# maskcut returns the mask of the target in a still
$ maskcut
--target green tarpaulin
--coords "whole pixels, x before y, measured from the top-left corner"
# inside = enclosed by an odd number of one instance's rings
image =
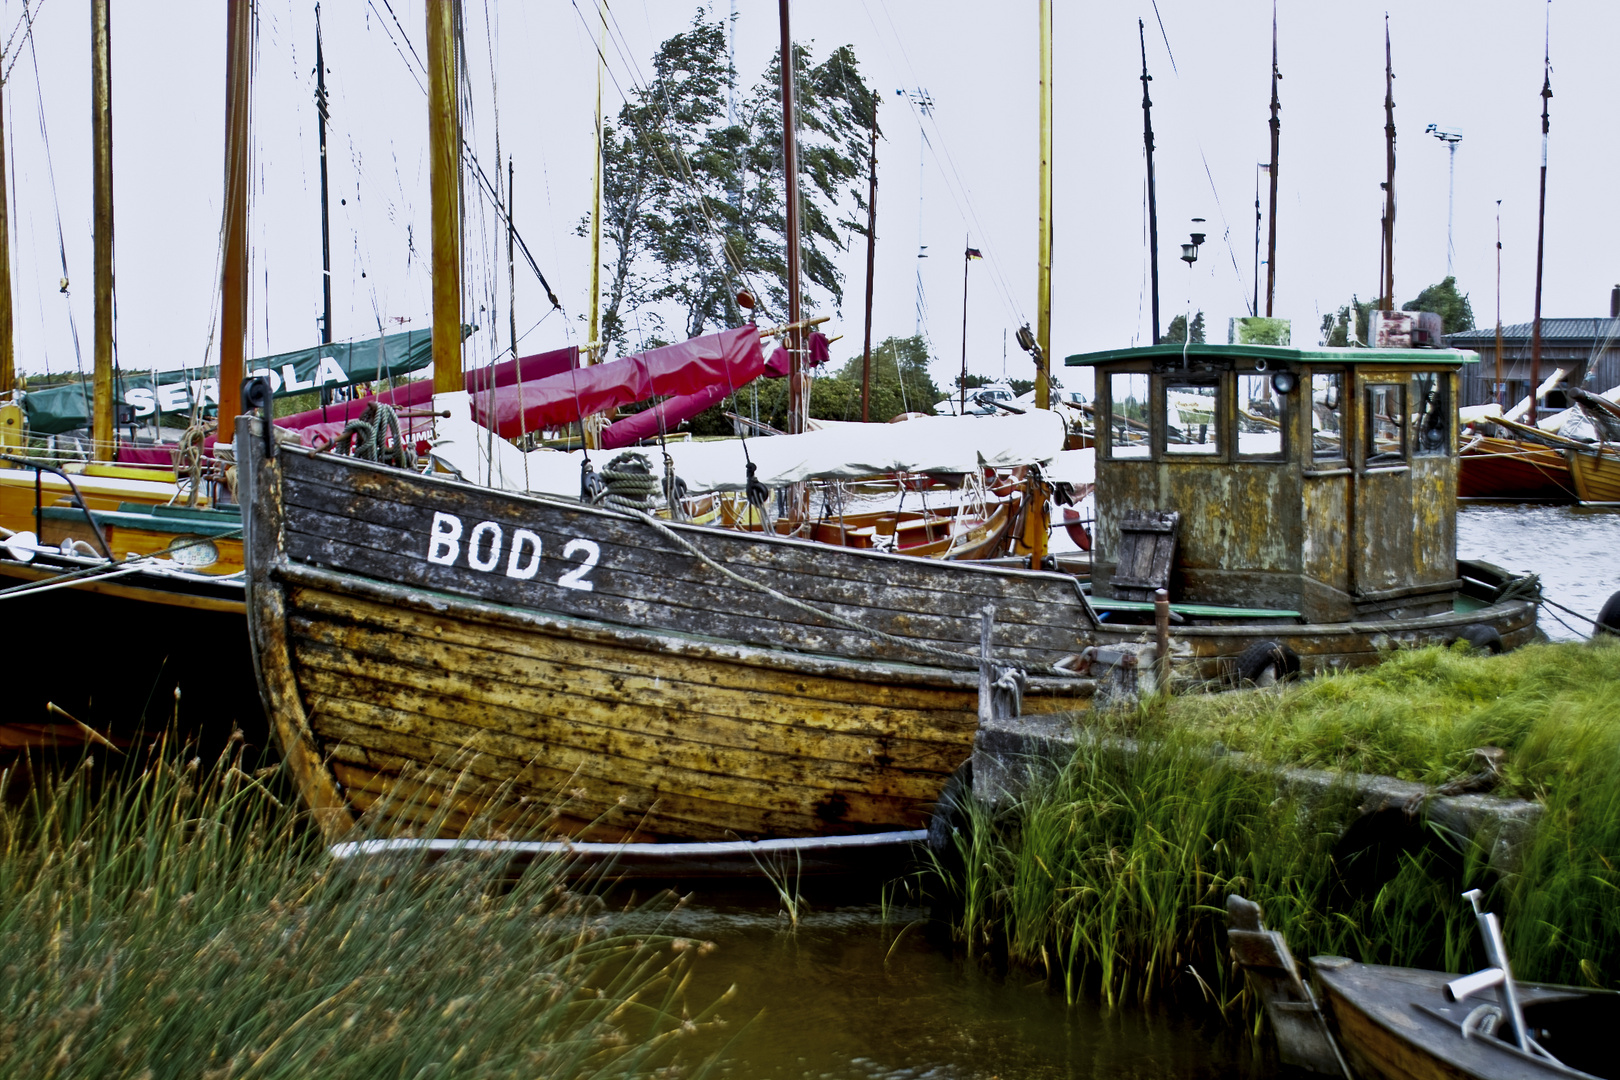
[[[298,394],[324,387],[339,387],[403,375],[431,365],[431,330],[422,329],[357,342],[332,344],[253,360],[246,365],[248,375],[269,376],[276,397]],[[126,370],[114,384],[118,401],[132,407],[136,422],[150,423],[154,413],[187,414],[200,394],[206,416],[215,414],[219,400],[217,367],[155,373],[133,373]],[[23,404],[31,434],[55,434],[90,426],[91,388],[77,379],[71,383],[24,393]]]

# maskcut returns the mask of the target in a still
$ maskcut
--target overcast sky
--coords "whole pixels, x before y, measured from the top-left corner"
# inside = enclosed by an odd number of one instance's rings
[[[1150,338],[1138,18],[1145,19],[1154,104],[1164,323],[1191,303],[1209,314],[1213,340],[1253,299],[1256,163],[1267,159],[1271,4],[1151,0],[1143,4],[1057,3],[1054,354],[1139,344]],[[993,5],[939,0],[800,0],[793,33],[818,59],[848,43],[883,100],[874,338],[914,332],[920,265],[928,334],[942,386],[961,363],[963,240],[986,254],[969,269],[968,367],[979,374],[1002,374],[1004,334],[1035,315],[1038,36],[1035,0]],[[1460,132],[1455,181],[1455,269],[1482,326],[1496,318],[1496,200],[1501,200],[1503,321],[1528,321],[1533,308],[1545,0],[1398,1],[1390,5],[1398,143],[1395,293],[1402,302],[1446,274],[1447,148],[1423,130],[1431,123]],[[223,125],[224,5],[220,0],[112,1],[119,361],[128,368],[170,368],[214,357]],[[1322,314],[1377,293],[1383,149],[1384,4],[1282,0],[1279,17],[1282,118],[1276,312],[1293,319],[1295,344],[1316,344]],[[425,96],[411,54],[425,55],[423,0],[329,0],[322,13],[329,80],[335,335],[340,340],[429,323]],[[566,311],[551,315],[532,274],[520,268],[516,309],[525,354],[582,340],[590,252],[572,230],[589,206],[595,64],[594,1],[466,2],[473,141],[489,173],[505,155],[515,159],[517,224]],[[34,38],[19,29],[21,0],[4,0],[5,98],[19,366],[30,372],[76,365],[70,307],[86,370],[91,362],[91,244],[88,5],[81,0],[33,0]],[[312,2],[262,0],[254,111],[252,356],[316,344],[320,266]],[[1620,6],[1611,0],[1558,0],[1551,5],[1552,105],[1544,312],[1549,316],[1607,315],[1610,288],[1620,280],[1617,209]],[[468,195],[467,248],[473,364],[507,343],[506,259],[487,203]],[[687,26],[700,5],[672,0],[615,0],[605,108],[648,77],[655,44]],[[737,0],[736,63],[744,88],[757,81],[778,42],[777,4]],[[865,247],[858,236],[842,258],[847,299],[832,321],[835,361],[859,351]],[[1192,271],[1177,259],[1193,216],[1206,217],[1209,239]],[[926,89],[936,105],[922,145],[918,113],[896,89]],[[59,292],[58,218],[71,281],[67,299]],[[1006,373],[1027,377],[1028,361],[1010,344]],[[701,9],[724,20],[733,4],[720,0]]]

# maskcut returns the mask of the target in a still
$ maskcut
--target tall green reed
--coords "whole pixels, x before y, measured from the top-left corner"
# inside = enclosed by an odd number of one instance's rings
[[[1370,962],[1464,970],[1480,962],[1471,918],[1459,892],[1480,885],[1505,921],[1516,968],[1525,977],[1612,985],[1620,978],[1620,648],[1558,645],[1488,660],[1438,648],[1397,655],[1375,671],[1323,679],[1281,692],[1184,701],[1123,717],[1089,719],[1077,752],[1056,780],[1035,788],[995,822],[975,803],[966,807],[971,828],[959,835],[961,869],[942,872],[957,934],[973,952],[995,947],[1061,981],[1071,997],[1095,991],[1107,1002],[1150,1001],[1167,993],[1212,994],[1224,1006],[1243,996],[1222,948],[1225,894],[1239,892],[1264,905],[1269,926],[1286,932],[1297,954],[1341,954]],[[1416,822],[1402,832],[1408,843],[1383,855],[1345,842],[1344,825],[1357,816],[1348,788],[1312,800],[1287,792],[1268,771],[1235,767],[1220,748],[1242,747],[1275,764],[1329,766],[1436,780],[1455,775],[1476,745],[1508,749],[1506,788],[1539,796],[1546,810],[1512,874],[1495,874],[1478,845],[1464,838],[1424,835]]]
[[[644,934],[631,939],[612,933],[593,898],[570,890],[557,859],[519,867],[497,857],[446,858],[430,867],[416,855],[349,866],[332,862],[291,800],[242,766],[240,747],[207,764],[176,745],[161,743],[111,771],[97,756],[64,776],[40,775],[27,792],[12,790],[0,813],[0,1076],[202,1078],[487,1076],[612,1077],[685,1074],[680,1061],[683,1038],[714,1021],[711,1007],[688,1007],[685,981],[699,942]]]

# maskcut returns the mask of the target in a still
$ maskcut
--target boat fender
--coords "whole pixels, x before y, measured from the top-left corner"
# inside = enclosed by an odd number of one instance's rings
[[[1473,650],[1493,655],[1499,654],[1505,650],[1499,632],[1492,627],[1482,624],[1470,624],[1462,629],[1448,645],[1457,642],[1466,642]]]
[[[962,858],[961,850],[971,835],[971,820],[967,806],[972,790],[972,762],[971,758],[959,767],[946,782],[930,816],[927,832],[927,844],[931,853],[940,865],[950,867],[960,866]]]
[[[1620,636],[1620,591],[1610,596],[1601,609],[1595,625],[1595,633],[1600,634],[1606,633],[1612,635]]]
[[[1250,645],[1240,656],[1236,665],[1236,675],[1240,685],[1247,684],[1266,686],[1293,678],[1300,673],[1300,660],[1296,652],[1285,644],[1268,640]]]

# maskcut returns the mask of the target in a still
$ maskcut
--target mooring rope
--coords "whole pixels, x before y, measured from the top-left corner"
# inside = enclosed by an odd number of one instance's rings
[[[600,492],[593,498],[594,502],[627,512],[644,513],[651,511],[656,505],[656,496],[661,492],[661,485],[653,473],[650,461],[643,453],[627,452],[614,457],[600,472],[602,486]]]
[[[240,528],[214,537],[194,537],[177,540],[161,550],[144,555],[134,555],[123,563],[109,561],[35,581],[0,589],[0,600],[69,586],[84,579],[117,576],[153,568],[145,565],[148,561],[192,547],[223,539],[241,537],[243,532]],[[41,551],[51,551],[47,547]],[[220,575],[221,579],[230,575]]]
[[[978,665],[982,658],[975,653],[962,653],[886,632],[824,610],[736,572],[718,562],[663,522],[638,508],[624,511],[638,518],[708,566],[734,582],[769,596],[791,607],[825,620],[843,628],[869,636],[879,641],[939,658]],[[1074,673],[1061,671],[1048,665],[1018,665],[1025,670],[1043,675],[1072,678]],[[999,671],[1008,665],[996,665]]]

